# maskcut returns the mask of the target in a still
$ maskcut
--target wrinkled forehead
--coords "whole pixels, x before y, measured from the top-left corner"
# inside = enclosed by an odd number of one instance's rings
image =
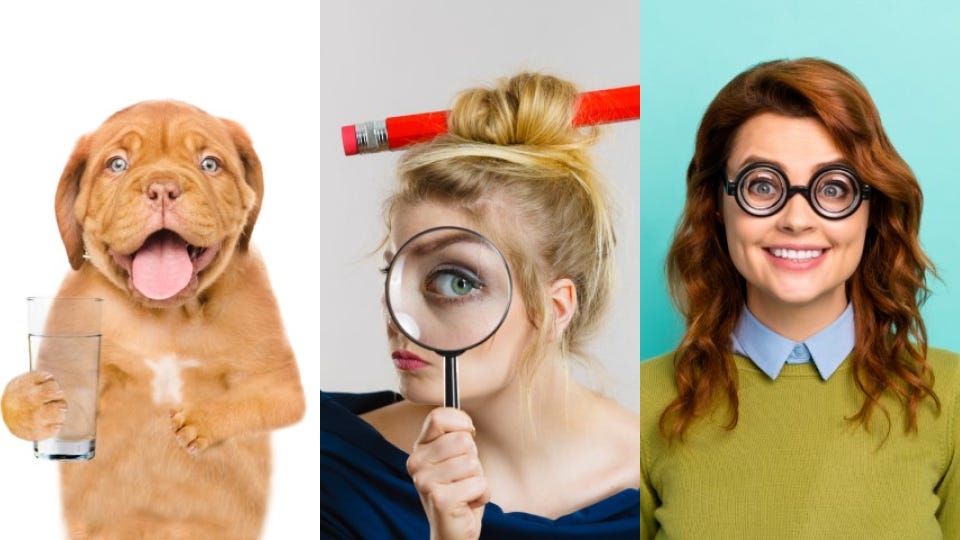
[[[192,152],[210,151],[223,154],[236,152],[233,142],[223,122],[193,106],[177,102],[144,102],[119,111],[106,120],[90,137],[91,148],[95,151],[101,149],[108,152],[114,149],[122,149],[128,151],[138,151],[149,147],[165,153],[173,149],[185,149]]]

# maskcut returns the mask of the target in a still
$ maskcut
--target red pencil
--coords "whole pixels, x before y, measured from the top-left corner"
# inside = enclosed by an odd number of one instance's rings
[[[427,141],[446,132],[447,128],[446,118],[448,110],[392,117],[382,120],[343,126],[341,132],[345,155],[400,149],[419,142]],[[640,115],[640,85],[630,86],[582,93],[573,122],[574,126],[582,126],[638,119]]]

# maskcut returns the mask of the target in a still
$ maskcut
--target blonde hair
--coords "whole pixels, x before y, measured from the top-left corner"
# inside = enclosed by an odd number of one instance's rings
[[[499,80],[494,88],[472,88],[461,93],[448,116],[448,134],[407,150],[398,163],[399,187],[386,202],[385,211],[388,226],[400,208],[431,200],[459,206],[485,230],[509,261],[515,286],[521,293],[529,320],[537,330],[537,340],[524,352],[518,367],[522,382],[528,383],[544,356],[554,322],[548,286],[558,279],[567,278],[575,284],[578,306],[561,338],[560,350],[586,361],[585,342],[598,329],[608,306],[613,286],[615,238],[606,190],[594,168],[588,149],[596,139],[596,130],[583,131],[572,127],[578,92],[572,83],[541,73],[521,73],[511,78]]]

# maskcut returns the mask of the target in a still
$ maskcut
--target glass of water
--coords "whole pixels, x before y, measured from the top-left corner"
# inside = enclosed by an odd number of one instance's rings
[[[34,451],[37,458],[56,460],[87,460],[93,458],[95,453],[99,362],[100,355],[102,299],[91,297],[28,297],[28,333],[31,370],[49,372],[63,391],[67,409],[63,425],[53,437],[34,442]]]

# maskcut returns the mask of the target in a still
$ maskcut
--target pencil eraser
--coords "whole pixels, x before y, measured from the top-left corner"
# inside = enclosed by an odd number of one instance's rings
[[[356,136],[356,129],[354,125],[346,125],[341,128],[342,143],[345,155],[350,156],[358,153],[358,148]]]

